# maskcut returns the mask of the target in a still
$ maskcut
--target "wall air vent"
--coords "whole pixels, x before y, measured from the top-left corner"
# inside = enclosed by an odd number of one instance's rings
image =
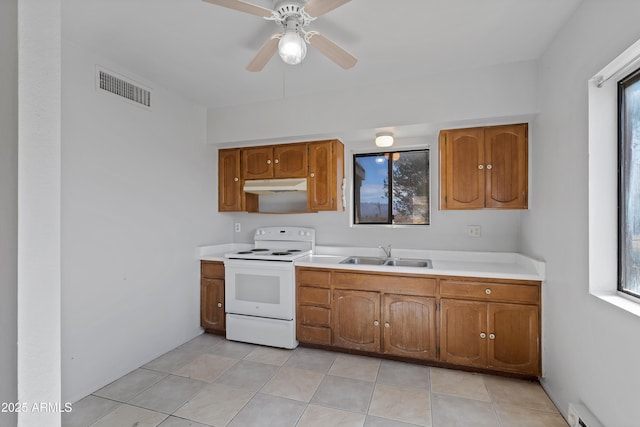
[[[145,108],[151,109],[151,90],[140,85],[118,74],[96,66],[96,89],[114,94]]]

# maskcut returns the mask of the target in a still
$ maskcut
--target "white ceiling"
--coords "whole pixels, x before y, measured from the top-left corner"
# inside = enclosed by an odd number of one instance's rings
[[[260,73],[247,72],[244,68],[269,36],[279,30],[276,24],[255,16],[206,3],[200,0],[62,0],[63,38],[84,46],[155,84],[177,92],[206,107],[222,107],[276,99],[285,97],[428,75],[468,67],[473,68],[508,62],[535,59],[540,56],[581,0],[353,0],[317,19],[307,28],[321,32],[358,57],[359,63],[351,70],[343,70],[310,47],[304,62],[297,66],[285,65],[276,54]],[[254,4],[271,8],[273,0],[248,0]]]

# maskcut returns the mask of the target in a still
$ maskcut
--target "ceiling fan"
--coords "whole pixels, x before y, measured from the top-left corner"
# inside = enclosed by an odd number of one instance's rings
[[[347,51],[325,36],[315,31],[305,31],[305,27],[318,17],[350,1],[346,0],[281,0],[276,3],[273,10],[239,0],[202,0],[206,2],[262,17],[265,19],[274,21],[282,28],[282,32],[274,34],[265,42],[251,62],[247,65],[246,70],[253,72],[261,71],[277,50],[280,56],[285,63],[294,65],[302,62],[306,54],[306,44],[311,45],[331,60],[343,68],[348,69],[352,67],[357,63],[357,59]]]

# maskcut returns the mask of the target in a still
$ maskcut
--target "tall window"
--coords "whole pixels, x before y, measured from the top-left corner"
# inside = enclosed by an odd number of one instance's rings
[[[354,155],[354,186],[354,224],[384,224],[425,225],[429,224],[429,149],[396,151],[361,154]]]
[[[640,298],[640,69],[636,71],[623,79],[619,83],[619,172],[619,224],[618,237],[619,251],[618,290]]]

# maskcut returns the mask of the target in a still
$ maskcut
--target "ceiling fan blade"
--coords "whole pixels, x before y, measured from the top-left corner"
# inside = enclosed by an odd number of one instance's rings
[[[225,7],[247,13],[263,17],[272,17],[273,11],[269,9],[259,6],[255,5],[239,0],[202,0],[208,3]]]
[[[323,35],[314,31],[307,33],[308,40],[309,44],[318,50],[327,57],[340,66],[345,69],[349,69],[356,65],[357,59],[344,49]]]
[[[261,71],[278,49],[278,44],[282,34],[278,33],[273,35],[260,49],[256,55],[251,62],[247,65],[246,69],[251,72],[256,72]]]
[[[310,0],[305,4],[304,9],[309,15],[313,17],[317,17],[322,15],[332,10],[345,4],[351,0]]]

